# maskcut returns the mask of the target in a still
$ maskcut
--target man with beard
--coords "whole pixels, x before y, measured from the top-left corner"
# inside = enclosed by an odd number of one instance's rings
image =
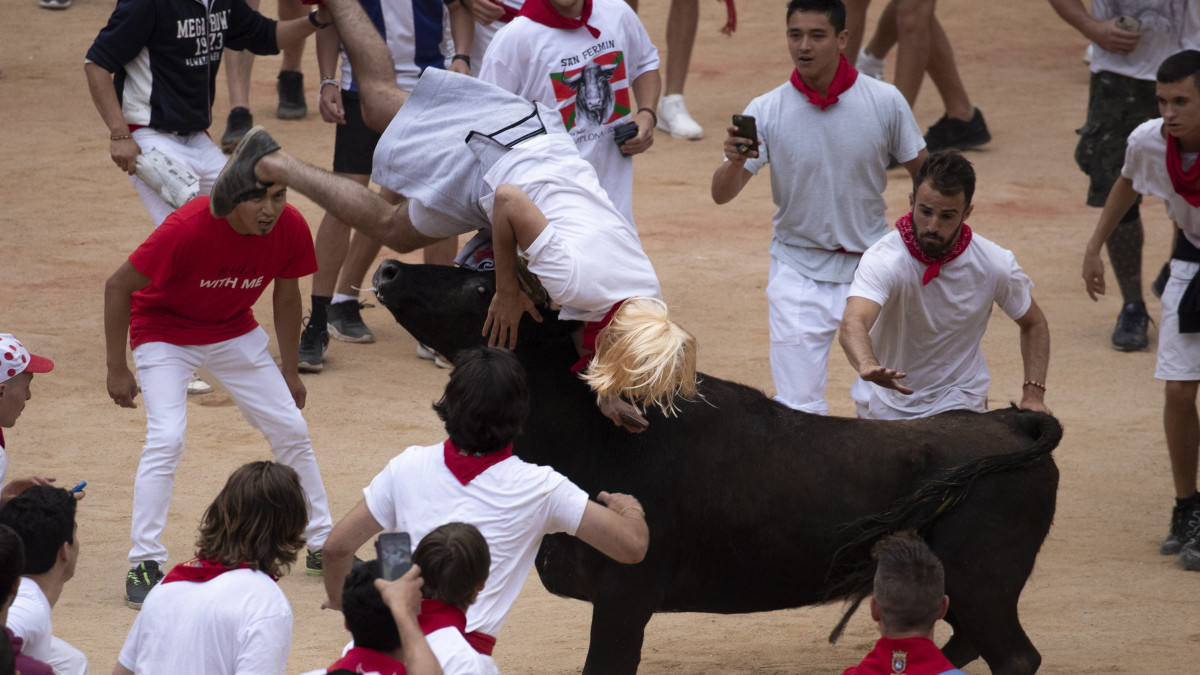
[[[1045,317],[1031,295],[1032,282],[1017,263],[1011,252],[972,232],[966,221],[971,212],[975,180],[973,166],[955,150],[932,152],[915,177],[910,212],[896,222],[896,228],[864,253],[849,292],[838,342],[863,380],[874,384],[866,401],[858,401],[858,416],[875,419],[902,419],[928,416],[953,409],[986,410],[989,374],[980,344],[995,302],[1019,325],[1024,374],[1020,407],[1050,413],[1043,402],[1049,355],[1049,330]]]

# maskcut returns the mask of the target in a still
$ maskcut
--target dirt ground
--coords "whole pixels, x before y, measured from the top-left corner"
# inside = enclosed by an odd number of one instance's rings
[[[1057,519],[1021,599],[1023,626],[1044,657],[1043,673],[1195,672],[1200,643],[1195,597],[1200,577],[1156,552],[1170,513],[1171,486],[1160,421],[1162,386],[1152,378],[1154,351],[1119,355],[1108,346],[1119,298],[1088,301],[1079,278],[1080,256],[1099,212],[1084,206],[1085,179],[1071,159],[1086,100],[1085,42],[1038,0],[987,3],[943,0],[938,8],[974,102],[985,112],[994,139],[971,157],[980,176],[972,227],[1014,251],[1037,285],[1035,295],[1050,320],[1054,342],[1047,400],[1067,429],[1056,455],[1062,474]],[[35,378],[34,397],[16,428],[7,432],[10,476],[52,474],[64,485],[90,481],[78,518],[83,548],[75,576],[54,610],[55,632],[89,654],[95,672],[109,672],[135,614],[122,601],[133,479],[144,434],[144,412],[116,408],[105,394],[102,283],[152,228],[135,193],[107,156],[106,131],[90,103],[81,67],[85,50],[112,10],[112,1],[80,0],[67,12],[46,12],[26,0],[4,3],[7,29],[0,43],[0,150],[6,170],[0,183],[0,327],[56,362],[55,372]],[[723,5],[706,0],[687,91],[689,107],[708,135],[696,143],[659,136],[650,152],[637,160],[635,211],[645,247],[654,261],[673,311],[700,338],[702,370],[771,391],[764,289],[772,208],[767,177],[756,178],[733,204],[716,208],[707,194],[711,173],[720,161],[722,127],[753,97],[782,83],[792,70],[785,49],[782,2],[741,1],[736,35],[722,37]],[[409,445],[436,442],[444,436],[430,407],[447,375],[414,355],[414,340],[377,307],[364,315],[379,340],[371,345],[332,344],[325,372],[304,378],[310,394],[305,412],[336,519],[360,499],[360,490],[394,453]],[[644,673],[839,673],[871,648],[876,629],[861,610],[838,645],[825,639],[843,608],[833,605],[746,616],[658,615],[648,627],[642,662]],[[198,517],[235,465],[270,456],[262,438],[243,421],[225,393],[190,400],[189,450],[181,462],[165,539],[175,563],[188,557]],[[549,595],[532,574],[500,637],[495,659],[506,673],[557,673],[581,669],[588,645],[589,606]],[[315,111],[316,61],[310,46],[304,60],[311,113],[303,122],[281,122],[273,117],[278,57],[261,58],[254,72],[252,112],[291,152],[324,167],[331,161],[333,133]],[[338,614],[319,610],[322,584],[298,569],[281,581],[296,613],[289,673],[328,665],[347,639]],[[1022,379],[1016,327],[999,312],[984,344],[992,372],[992,407],[1017,399]],[[1145,209],[1148,277],[1167,257],[1169,222],[1153,199]],[[853,414],[847,391],[853,372],[835,347],[828,393],[834,414]],[[645,0],[642,14],[652,38],[663,45],[667,0]],[[942,114],[935,89],[927,82],[915,112],[923,129]],[[886,195],[892,220],[907,208],[904,172],[894,172]],[[315,230],[323,212],[301,196],[291,196]],[[223,77],[212,132],[220,135],[227,108]],[[272,332],[268,299],[259,305],[258,318]],[[989,672],[979,661],[966,671]]]

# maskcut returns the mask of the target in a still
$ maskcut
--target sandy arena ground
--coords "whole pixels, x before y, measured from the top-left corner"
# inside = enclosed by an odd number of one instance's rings
[[[1022,624],[1044,657],[1042,672],[1051,674],[1195,672],[1200,643],[1195,597],[1200,577],[1156,552],[1170,513],[1171,486],[1160,421],[1162,385],[1152,378],[1154,353],[1118,354],[1108,346],[1119,298],[1088,301],[1079,276],[1081,253],[1099,212],[1082,204],[1086,183],[1071,159],[1086,100],[1085,41],[1038,0],[987,3],[943,0],[938,13],[955,46],[964,81],[989,123],[994,140],[971,156],[980,176],[972,227],[1014,251],[1038,286],[1034,294],[1050,319],[1054,344],[1047,400],[1068,431],[1056,455],[1062,474],[1057,519],[1022,598]],[[3,116],[0,230],[0,327],[56,362],[55,372],[36,378],[33,401],[8,437],[9,475],[52,474],[64,485],[90,481],[78,518],[83,548],[76,573],[54,611],[55,632],[89,654],[95,672],[109,672],[135,614],[122,600],[134,473],[144,435],[144,412],[116,408],[106,395],[102,323],[102,282],[152,229],[143,207],[107,154],[106,131],[92,107],[81,68],[85,51],[113,8],[112,1],[80,0],[68,11],[51,13],[25,0],[4,3],[7,29],[0,43],[0,110]],[[781,1],[741,0],[737,34],[722,37],[723,5],[706,0],[687,92],[689,107],[708,135],[697,143],[659,136],[651,151],[637,160],[636,208],[640,231],[678,319],[699,336],[703,371],[771,390],[764,288],[772,208],[767,177],[756,178],[732,205],[714,207],[707,191],[729,115],[789,76]],[[360,499],[360,490],[399,449],[444,437],[430,407],[447,375],[414,355],[415,342],[378,307],[364,314],[379,340],[371,345],[332,344],[325,372],[306,378],[310,430],[336,519]],[[643,673],[837,673],[858,661],[875,640],[875,627],[861,610],[837,646],[825,641],[842,608],[833,605],[746,616],[659,615],[648,626]],[[166,539],[174,563],[189,557],[197,518],[234,466],[270,456],[264,443],[222,392],[190,401],[189,449],[179,467]],[[588,644],[589,606],[548,595],[533,574],[500,637],[496,658],[505,673],[558,673],[581,669]],[[315,112],[317,66],[311,46],[304,62],[311,113],[300,123],[274,120],[276,57],[261,58],[254,72],[252,112],[290,152],[324,167],[332,160],[333,131]],[[298,570],[281,580],[296,615],[289,673],[330,664],[347,638],[339,614],[320,610],[322,583]],[[1015,326],[999,312],[984,344],[993,373],[992,407],[1017,399],[1022,378]],[[1168,253],[1169,224],[1157,200],[1145,207],[1147,276],[1152,278]],[[854,413],[846,392],[853,373],[835,346],[828,392],[835,415]],[[662,45],[668,0],[643,0],[643,16],[653,40]],[[915,113],[923,129],[942,114],[935,89],[927,82]],[[895,171],[886,195],[892,220],[908,207],[903,171]],[[323,212],[300,195],[292,197],[315,230]],[[222,77],[212,133],[222,133],[227,106]],[[257,316],[272,332],[268,292]],[[989,672],[978,660],[967,672]]]

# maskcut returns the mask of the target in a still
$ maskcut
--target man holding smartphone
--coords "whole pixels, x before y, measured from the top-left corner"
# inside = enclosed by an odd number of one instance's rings
[[[795,409],[818,414],[829,412],[824,395],[830,350],[860,255],[888,231],[882,194],[887,184],[886,168],[891,154],[914,176],[925,159],[924,140],[907,104],[895,87],[868,77],[860,77],[842,54],[848,39],[842,0],[790,0],[787,9],[787,42],[795,69],[789,82],[751,101],[742,116],[754,118],[758,138],[745,138],[731,125],[724,146],[725,162],[713,173],[712,196],[717,205],[733,200],[753,176],[770,162],[773,200],[776,204],[768,288],[772,373],[776,389],[776,400]]]

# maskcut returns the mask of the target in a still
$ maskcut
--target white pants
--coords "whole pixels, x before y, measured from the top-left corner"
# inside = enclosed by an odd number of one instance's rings
[[[144,560],[166,563],[167,550],[161,543],[173,487],[174,473],[185,447],[187,384],[197,368],[205,368],[212,377],[226,388],[248,422],[266,437],[276,461],[296,469],[307,500],[309,520],[305,535],[309,549],[320,550],[332,527],[327,499],[305,421],[268,349],[268,336],[260,326],[240,337],[210,345],[180,346],[162,342],[144,343],[132,351],[140,379],[147,418],[147,435],[135,481],[129,561],[133,567]]]
[[[57,636],[51,636],[51,657],[47,663],[56,675],[89,675],[89,665],[87,657],[79,650]]]
[[[145,127],[131,132],[143,153],[155,149],[187,166],[199,176],[199,196],[206,196],[210,194],[212,186],[227,160],[225,155],[204,131],[181,136]],[[132,175],[128,178],[139,194],[156,227],[162,223],[174,210],[157,193],[136,175]]]
[[[814,280],[798,272],[772,255],[766,295],[769,304],[770,356],[772,374],[776,390],[775,400],[796,410],[823,415],[828,414],[828,405],[824,396],[827,380],[829,353],[844,311],[851,283],[834,283]],[[851,390],[851,398],[864,400],[868,393],[862,389],[868,385],[857,379]]]
[[[1200,264],[1172,258],[1170,265],[1170,277],[1162,295],[1161,311],[1155,378],[1168,381],[1200,381],[1200,333],[1179,333],[1178,306],[1188,286],[1200,269]]]

